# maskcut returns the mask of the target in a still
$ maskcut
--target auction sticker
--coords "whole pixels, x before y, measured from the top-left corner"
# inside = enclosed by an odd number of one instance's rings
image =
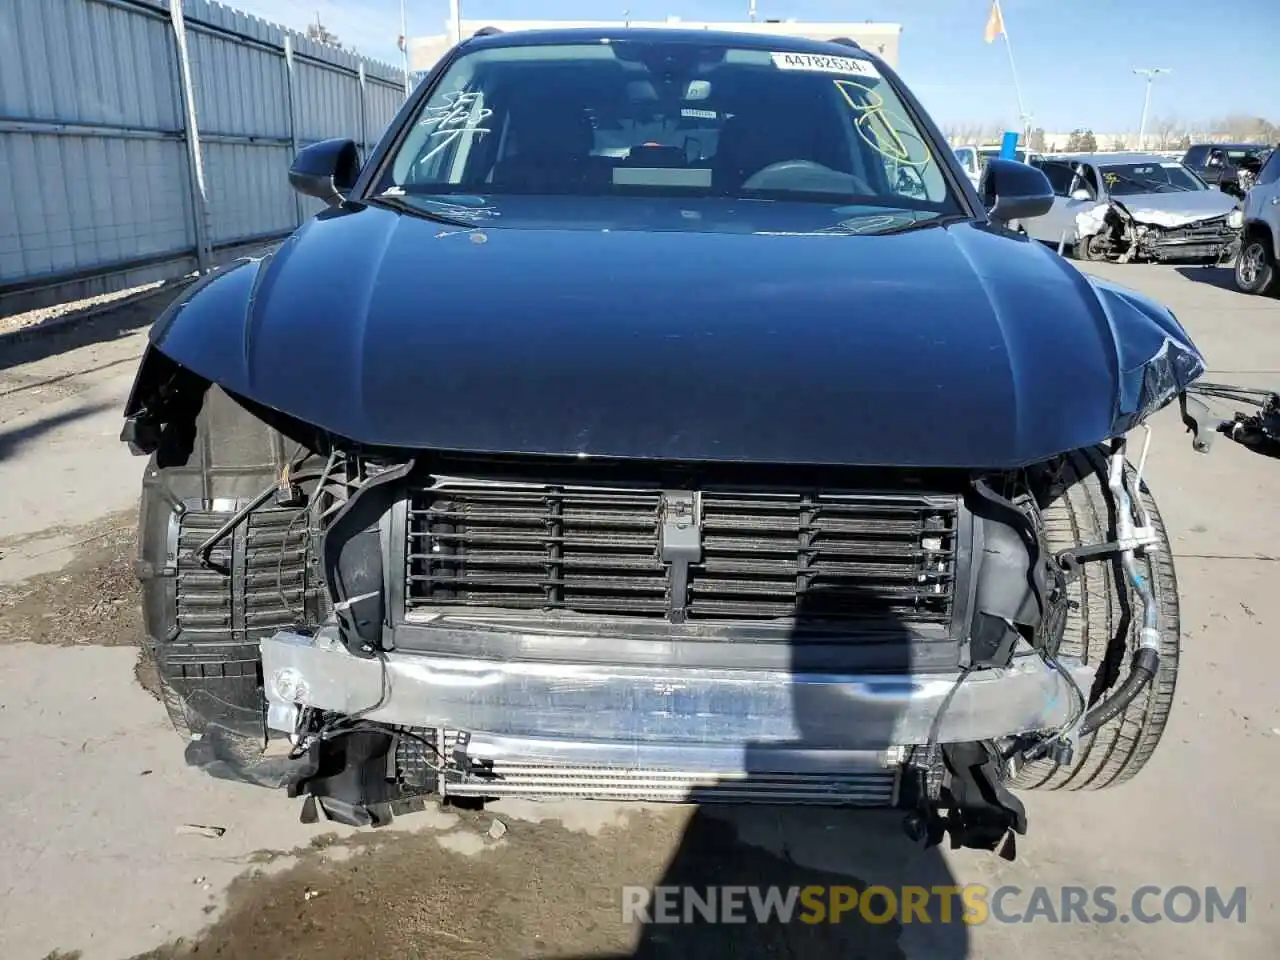
[[[775,52],[771,54],[773,62],[778,69],[843,74],[879,78],[880,74],[869,61],[859,59],[825,55],[787,52]]]

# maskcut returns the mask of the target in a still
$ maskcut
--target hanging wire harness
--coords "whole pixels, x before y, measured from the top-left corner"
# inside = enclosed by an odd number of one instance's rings
[[[1071,675],[1054,658],[1045,656],[1046,662],[1059,671],[1076,693],[1079,707],[1072,720],[1022,753],[1021,760],[1027,762],[1049,755],[1059,764],[1069,764],[1079,741],[1119,715],[1155,677],[1160,663],[1160,629],[1158,607],[1151,583],[1139,568],[1138,557],[1156,549],[1160,537],[1141,496],[1144,470],[1150,445],[1150,428],[1143,425],[1144,441],[1136,470],[1130,478],[1126,469],[1126,439],[1113,440],[1109,454],[1107,484],[1115,509],[1116,541],[1082,547],[1059,554],[1056,558],[1065,571],[1072,572],[1083,562],[1118,556],[1122,570],[1142,606],[1141,625],[1130,672],[1123,682],[1108,696],[1086,710],[1087,699]]]

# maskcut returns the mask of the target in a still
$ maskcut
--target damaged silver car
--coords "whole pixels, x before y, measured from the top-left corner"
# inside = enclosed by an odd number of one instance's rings
[[[1081,260],[1229,263],[1238,251],[1244,216],[1235,197],[1211,188],[1179,162],[1147,154],[1089,154],[1036,159],[1032,162],[1047,175],[1056,196],[1050,212],[1020,224],[1030,237],[1051,244]]]

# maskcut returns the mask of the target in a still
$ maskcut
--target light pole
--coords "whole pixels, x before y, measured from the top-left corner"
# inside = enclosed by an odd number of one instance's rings
[[[406,0],[400,0],[401,30],[400,42],[402,55],[402,67],[404,75],[404,90],[406,98],[411,94],[411,89],[409,67],[408,40],[407,27]]]
[[[1149,109],[1153,81],[1157,75],[1164,74],[1172,72],[1171,68],[1134,68],[1133,73],[1146,77],[1146,86],[1138,136],[1138,150],[1143,150],[1145,142],[1145,132]]]
[[[461,0],[450,0],[450,13],[452,24],[453,41],[454,45],[461,43],[462,37],[461,4]]]

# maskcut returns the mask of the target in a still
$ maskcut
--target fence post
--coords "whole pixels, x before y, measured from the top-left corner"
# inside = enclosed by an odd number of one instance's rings
[[[289,132],[292,150],[295,157],[300,147],[296,103],[296,91],[295,64],[292,37],[285,31],[284,40],[284,55],[286,71],[287,105],[289,116]],[[296,225],[300,226],[304,219],[304,213],[301,195],[294,191]]]
[[[182,0],[169,0],[169,13],[176,44],[180,74],[180,91],[183,107],[185,135],[188,150],[190,187],[195,226],[197,266],[202,273],[211,266],[211,254],[208,201],[193,89],[190,61],[186,37]]]
[[[361,158],[367,155],[368,141],[367,133],[366,76],[365,66],[362,60],[359,64],[359,89],[360,107],[359,111],[360,127],[359,141]]]

